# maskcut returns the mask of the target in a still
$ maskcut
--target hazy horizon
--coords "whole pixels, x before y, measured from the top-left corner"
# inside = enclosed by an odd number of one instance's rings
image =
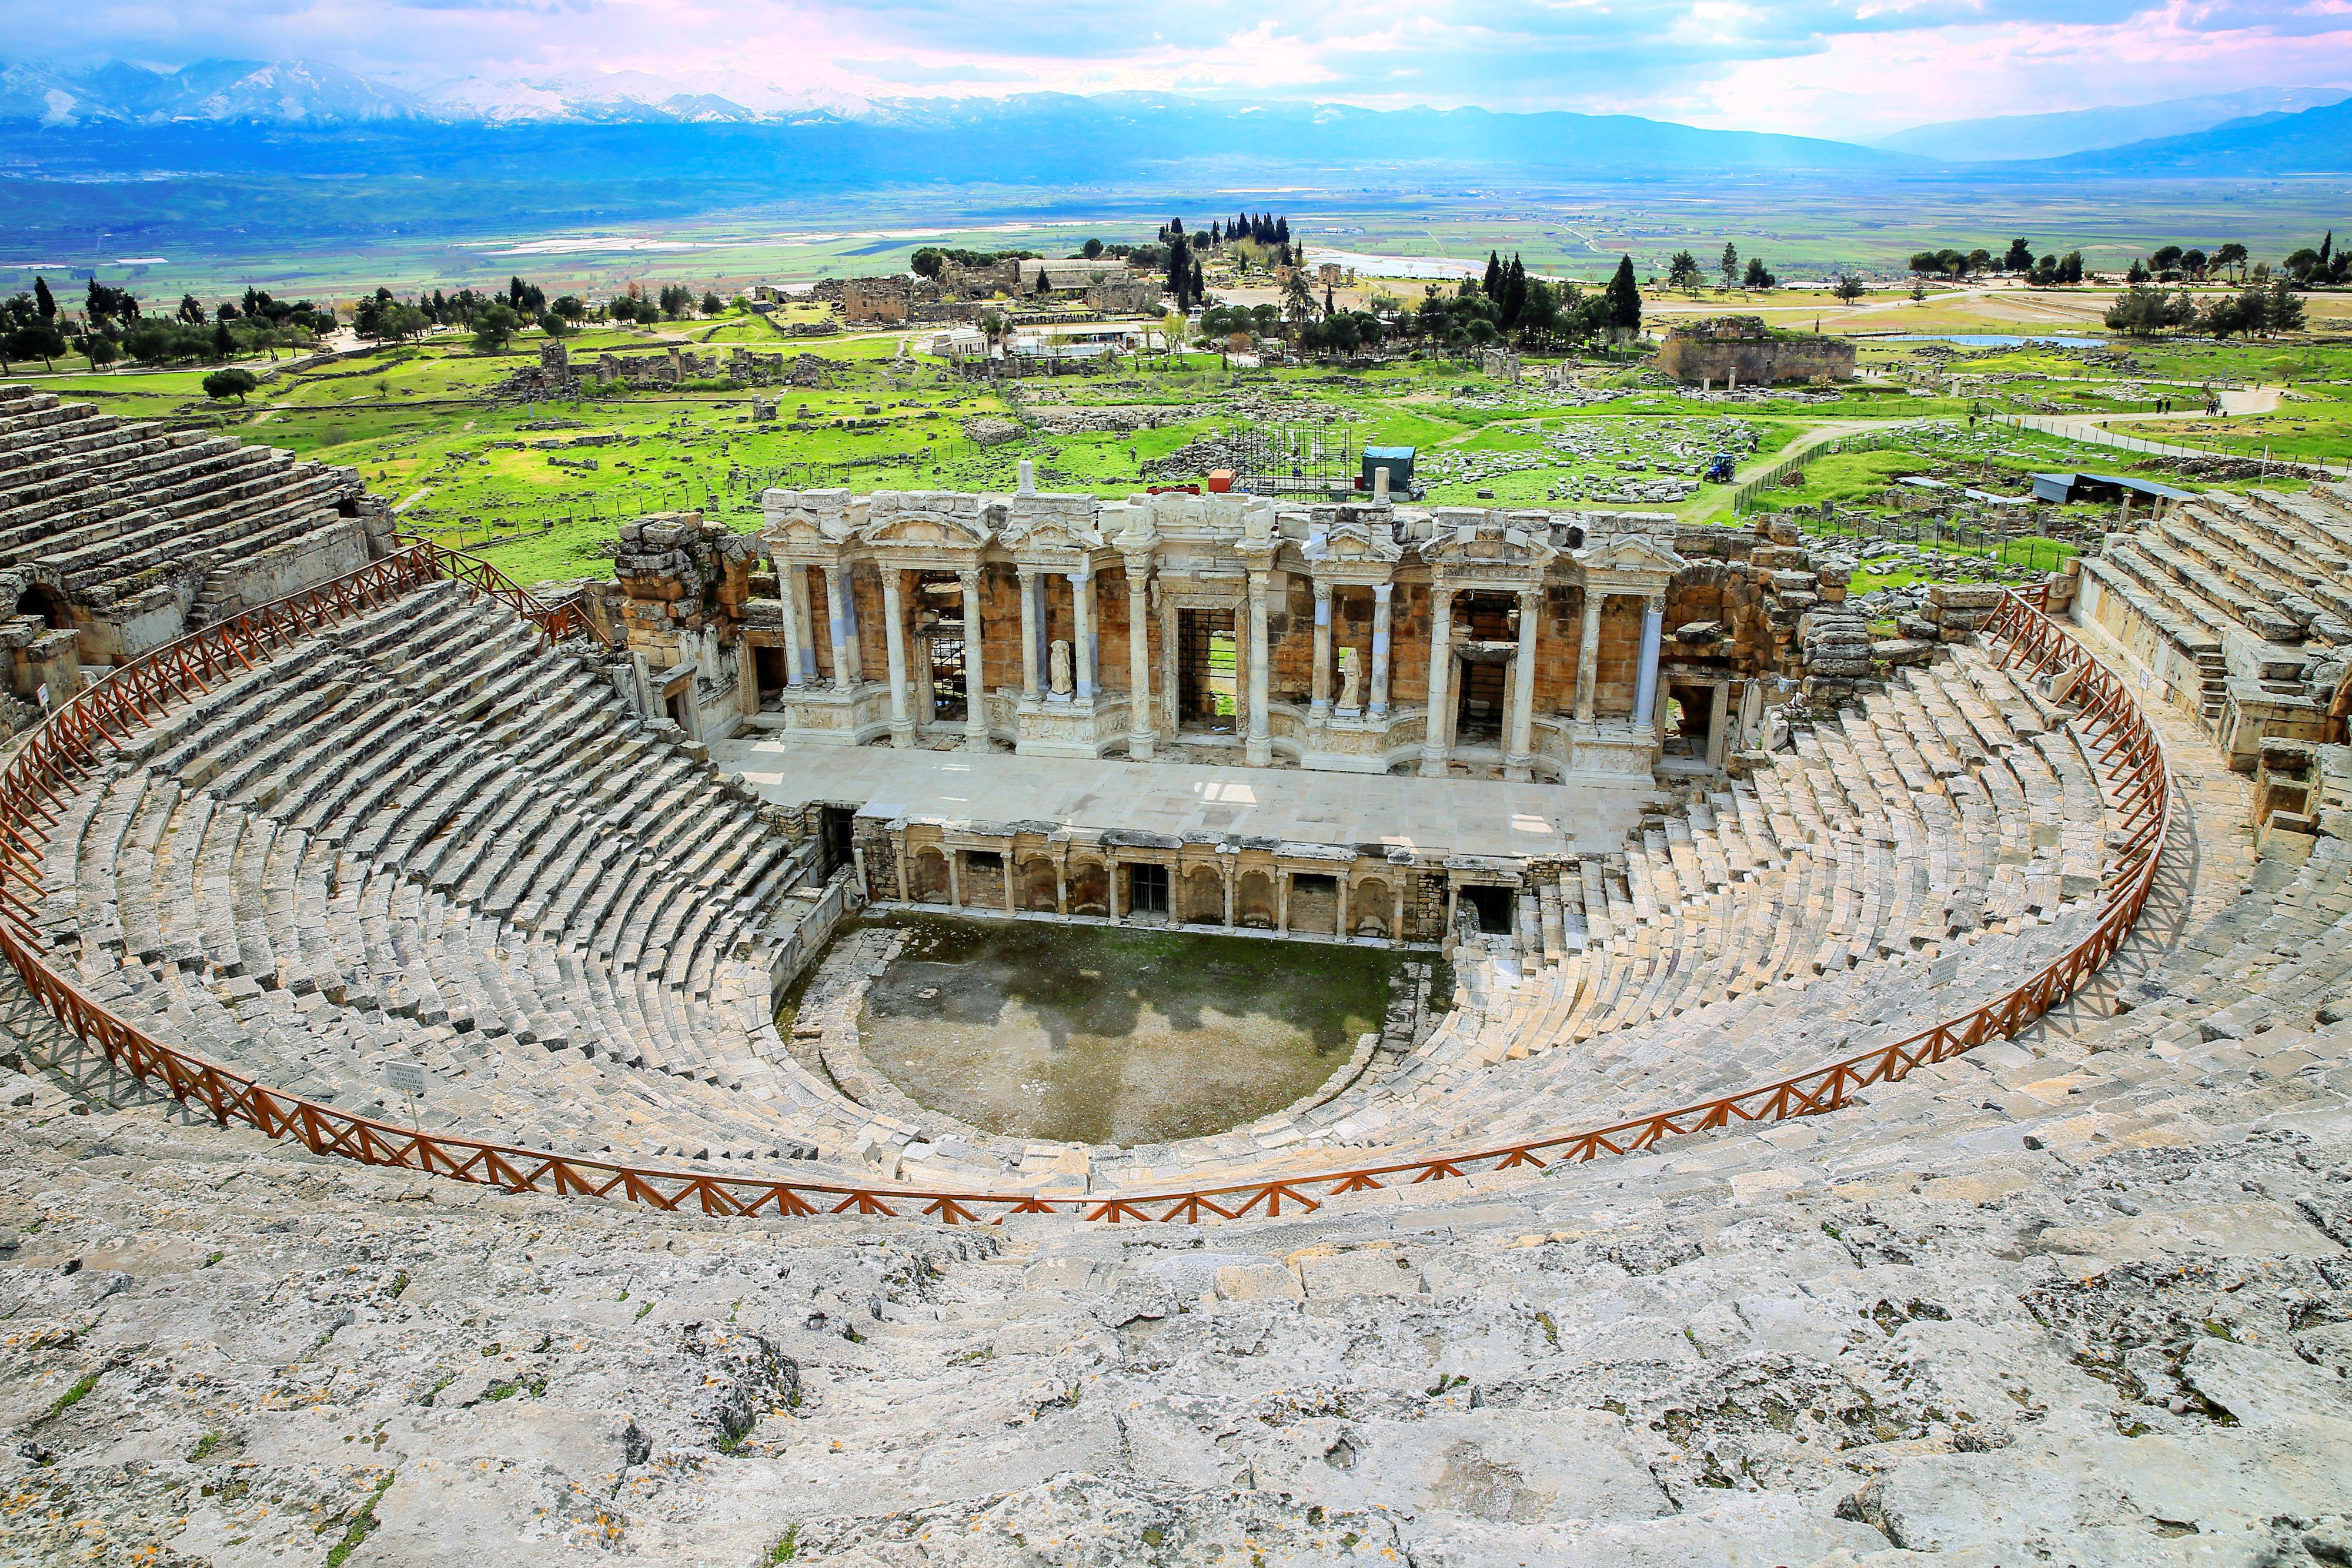
[[[1164,8],[1063,0],[991,8],[914,0],[856,6],[824,0],[716,5],[706,0],[199,0],[167,9],[146,0],[96,0],[44,18],[41,63],[82,69],[116,58],[166,71],[205,59],[316,62],[419,94],[493,101],[568,81],[625,92],[625,72],[758,109],[794,102],[1145,90],[1355,105],[1633,114],[1699,127],[1864,141],[1939,122],[2352,84],[2352,7],[2333,0],[2282,4],[2123,0],[1978,0],[1962,17],[1926,0],[1809,0],[1791,5],[1672,0],[1484,7],[1310,1],[1275,16],[1223,0],[1187,8],[1178,29]]]

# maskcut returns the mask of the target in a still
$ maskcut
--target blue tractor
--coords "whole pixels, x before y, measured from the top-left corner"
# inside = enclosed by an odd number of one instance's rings
[[[1718,452],[1710,458],[1704,472],[1703,477],[1706,482],[1716,484],[1729,484],[1733,482],[1735,472],[1735,459],[1731,453]]]

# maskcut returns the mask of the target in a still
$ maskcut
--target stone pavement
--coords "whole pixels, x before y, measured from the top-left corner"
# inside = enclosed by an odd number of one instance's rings
[[[1017,757],[1009,754],[809,746],[771,734],[713,743],[712,759],[775,803],[886,804],[913,814],[990,821],[1050,821],[1084,827],[1179,833],[1192,829],[1317,843],[1405,845],[1421,853],[1529,857],[1618,852],[1651,796],[1644,790],[1607,791],[1478,779],[1358,775],[1317,771]]]

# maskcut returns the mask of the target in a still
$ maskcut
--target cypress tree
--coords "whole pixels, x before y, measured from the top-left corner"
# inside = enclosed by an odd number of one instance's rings
[[[35,293],[37,313],[45,320],[53,320],[58,313],[55,298],[44,277],[37,277]]]
[[[1195,258],[1191,271],[1190,290],[1192,300],[1197,303],[1205,298],[1205,286],[1204,268],[1199,261]]]
[[[1528,295],[1528,279],[1521,258],[1517,253],[1509,265],[1504,281],[1503,318],[1505,326],[1515,326],[1524,312]]]
[[[1280,242],[1287,246],[1291,237],[1286,216],[1275,219],[1275,237]]]
[[[1611,328],[1626,332],[1637,332],[1641,323],[1641,296],[1629,254],[1622,255],[1620,265],[1605,291]]]
[[[1491,250],[1482,282],[1482,287],[1488,299],[1499,304],[1503,297],[1506,275],[1497,252]]]
[[[1192,285],[1192,272],[1188,242],[1179,232],[1171,237],[1168,277],[1170,292],[1173,295],[1177,309],[1181,312],[1189,308],[1189,296]]]

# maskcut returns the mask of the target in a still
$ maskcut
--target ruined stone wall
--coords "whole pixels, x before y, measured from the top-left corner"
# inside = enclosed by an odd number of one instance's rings
[[[1670,329],[1655,358],[1656,368],[1684,384],[1726,384],[1736,374],[1739,384],[1767,384],[1818,378],[1851,379],[1854,373],[1855,351],[1853,342],[1837,337],[1709,336],[1697,329],[1677,328]]]
[[[1426,703],[1429,687],[1429,651],[1431,596],[1427,582],[1398,584],[1391,600],[1391,699],[1394,706]]]
[[[1534,711],[1539,714],[1573,715],[1580,644],[1582,593],[1572,585],[1556,584],[1546,587],[1539,613],[1535,664]]]
[[[897,324],[908,321],[912,301],[908,287],[905,279],[887,278],[854,278],[843,280],[840,301],[846,319],[850,324]]]
[[[1622,594],[1610,596],[1602,606],[1595,688],[1595,713],[1603,716],[1622,716],[1632,713],[1636,695],[1643,603],[1640,599]]]
[[[685,638],[708,632],[731,647],[743,608],[751,596],[751,577],[759,551],[754,536],[734,534],[720,523],[704,520],[698,513],[656,514],[622,526],[614,572],[619,601],[607,595],[609,608],[629,652],[645,653],[653,668],[668,668],[679,662]]]

